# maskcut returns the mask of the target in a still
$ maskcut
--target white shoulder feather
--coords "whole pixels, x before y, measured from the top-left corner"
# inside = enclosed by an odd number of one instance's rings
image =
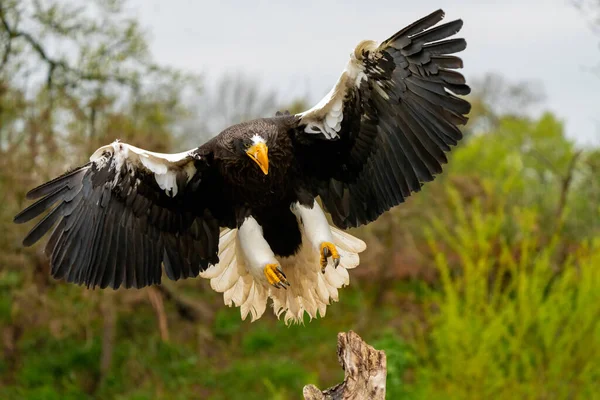
[[[359,43],[350,55],[350,59],[340,77],[330,92],[313,107],[305,112],[298,114],[301,120],[301,123],[306,124],[305,132],[309,133],[322,134],[329,139],[333,139],[337,137],[340,131],[343,118],[343,108],[344,100],[348,91],[353,88],[359,87],[362,80],[366,79],[364,59],[363,52],[377,49],[378,43],[370,40],[366,40]]]
[[[110,144],[101,147],[94,152],[90,158],[91,162],[95,163],[99,166],[109,159],[104,156],[108,153],[114,155],[113,161],[118,170],[125,163],[134,168],[143,168],[154,174],[156,181],[160,188],[164,190],[166,194],[172,197],[176,196],[178,192],[177,179],[177,173],[182,172],[186,174],[187,182],[193,177],[196,171],[193,161],[192,153],[194,149],[185,152],[172,154],[158,153],[147,151],[117,140]]]

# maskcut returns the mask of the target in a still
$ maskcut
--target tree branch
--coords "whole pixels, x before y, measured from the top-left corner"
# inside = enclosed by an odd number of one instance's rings
[[[170,301],[174,304],[178,313],[184,318],[191,321],[210,321],[214,316],[214,311],[208,306],[201,302],[192,300],[177,293],[177,291],[170,287],[168,283],[164,282],[160,285],[155,286],[157,291],[163,294],[165,300]]]
[[[167,317],[164,306],[162,292],[151,286],[147,288],[148,296],[152,305],[156,312],[159,325],[159,330],[162,341],[167,342],[169,341],[169,333]]]
[[[94,385],[92,392],[95,392],[102,382],[104,382],[108,376],[112,365],[115,341],[117,318],[117,311],[114,302],[114,292],[106,291],[103,292],[100,307],[102,318],[102,346],[100,364],[100,378]]]
[[[376,349],[364,342],[360,336],[351,330],[347,333],[338,333],[338,360],[346,374],[343,382],[323,391],[319,390],[316,386],[310,384],[304,387],[303,392],[305,400],[359,400],[363,399],[380,400],[385,400],[387,367],[386,356],[384,352]]]
[[[14,39],[22,39],[26,41],[34,51],[48,66],[47,87],[51,88],[54,74],[58,70],[74,75],[76,79],[86,81],[113,82],[136,89],[138,84],[135,81],[124,76],[114,75],[109,75],[98,73],[93,73],[80,70],[69,65],[63,60],[56,59],[48,55],[41,43],[34,38],[30,33],[20,30],[15,27],[11,27],[6,17],[5,10],[0,2],[0,22],[8,34],[8,39],[9,43]],[[8,62],[8,57],[5,53],[4,57]],[[4,59],[2,65],[6,64]],[[72,83],[67,81],[65,84]],[[10,48],[9,44],[6,48]]]
[[[562,218],[566,204],[568,195],[576,165],[579,158],[582,154],[582,150],[578,150],[573,156],[568,166],[567,171],[563,178],[561,180],[561,190],[560,194],[559,201],[556,212],[556,216],[559,221]]]

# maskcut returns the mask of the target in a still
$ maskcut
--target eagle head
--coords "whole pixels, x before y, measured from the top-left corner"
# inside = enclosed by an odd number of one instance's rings
[[[249,157],[254,162],[255,162],[264,174],[268,175],[269,170],[268,149],[265,137],[255,133],[251,136],[247,136],[242,138],[236,138],[236,149],[239,153]]]

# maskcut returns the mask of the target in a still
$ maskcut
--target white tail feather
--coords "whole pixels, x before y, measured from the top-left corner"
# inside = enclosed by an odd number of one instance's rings
[[[331,302],[339,299],[338,289],[349,284],[349,275],[347,270],[358,266],[360,259],[358,254],[366,249],[366,244],[361,240],[334,227],[330,227],[333,241],[341,257],[340,264],[336,269],[331,264],[326,267],[324,275],[321,271],[319,251],[311,246],[301,225],[303,243],[297,254],[291,257],[276,257],[291,284],[286,290],[274,288],[252,277],[248,270],[237,239],[237,230],[226,229],[221,233],[219,249],[220,262],[201,273],[202,277],[210,279],[213,290],[223,293],[225,305],[239,307],[242,319],[250,315],[253,322],[262,316],[266,309],[268,298],[272,299],[274,313],[279,317],[283,315],[285,323],[302,322],[305,311],[311,319],[325,316],[327,307]]]

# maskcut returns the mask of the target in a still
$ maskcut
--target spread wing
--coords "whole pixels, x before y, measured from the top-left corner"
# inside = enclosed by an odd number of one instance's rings
[[[211,263],[217,263],[219,224],[203,204],[202,176],[208,167],[199,149],[181,154],[162,154],[147,152],[119,141],[96,150],[88,163],[30,191],[26,197],[38,200],[15,217],[15,223],[24,223],[50,210],[33,228],[24,240],[24,246],[30,246],[42,238],[56,224],[45,249],[51,264],[51,274],[56,278],[92,287],[142,287],[160,282],[163,265],[167,276],[174,280],[196,276]]]
[[[337,226],[344,228],[356,226],[372,221],[388,209],[404,201],[412,192],[419,191],[423,182],[432,181],[447,161],[445,153],[463,137],[457,125],[466,124],[471,104],[455,95],[467,95],[470,91],[463,76],[454,70],[462,67],[462,60],[452,54],[466,49],[465,39],[448,39],[462,28],[462,20],[434,26],[445,17],[443,11],[439,10],[408,26],[380,44],[370,41],[362,41],[354,51],[349,62],[335,86],[319,104],[307,111],[296,115],[299,122],[294,134],[296,155],[308,182],[314,193],[319,195]]]

